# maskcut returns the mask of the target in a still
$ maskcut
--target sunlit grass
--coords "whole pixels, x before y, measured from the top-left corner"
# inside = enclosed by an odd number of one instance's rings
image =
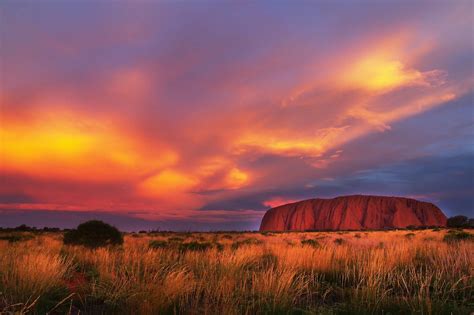
[[[448,231],[422,230],[407,236],[408,231],[273,233],[165,233],[127,235],[123,247],[91,250],[80,247],[62,246],[61,233],[38,235],[33,239],[11,242],[0,240],[0,311],[44,313],[54,308],[61,313],[74,313],[147,314],[195,314],[199,313],[218,314],[306,313],[313,314],[384,314],[388,313],[451,314],[467,314],[474,309],[474,244],[470,238],[451,241],[443,240]]]

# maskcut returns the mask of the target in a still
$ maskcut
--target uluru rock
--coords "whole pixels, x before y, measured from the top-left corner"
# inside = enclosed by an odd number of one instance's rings
[[[331,199],[311,199],[288,204],[272,208],[266,212],[261,222],[260,231],[268,230],[275,231],[300,230],[354,230],[369,229],[402,228],[409,226],[446,226],[447,218],[439,208],[431,203],[400,197],[355,195],[338,197]]]

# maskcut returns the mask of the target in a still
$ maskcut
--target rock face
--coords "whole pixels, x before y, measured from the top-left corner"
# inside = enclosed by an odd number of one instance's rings
[[[370,229],[401,228],[409,226],[445,226],[447,222],[446,217],[438,207],[431,203],[418,201],[413,199],[397,197],[354,195],[352,196],[344,196],[331,199],[311,199],[275,207],[267,211],[261,222],[260,231],[268,230],[275,231],[298,230],[353,230]]]

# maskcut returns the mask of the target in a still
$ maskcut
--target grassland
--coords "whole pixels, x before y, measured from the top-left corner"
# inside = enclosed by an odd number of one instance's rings
[[[415,231],[260,233],[179,233],[127,234],[123,247],[92,250],[86,248],[63,246],[61,233],[12,233],[0,235],[0,313],[99,314],[292,314],[468,314],[474,310],[474,242],[467,237],[459,241],[444,229]]]

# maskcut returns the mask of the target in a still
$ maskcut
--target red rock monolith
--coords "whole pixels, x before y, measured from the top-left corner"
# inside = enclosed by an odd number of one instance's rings
[[[371,229],[404,228],[408,226],[446,226],[446,217],[440,209],[432,203],[419,201],[414,199],[399,197],[371,196],[362,195],[336,197],[332,199],[311,199],[288,204],[269,209],[264,216],[261,223],[260,231],[268,230],[275,231],[304,230],[356,230]]]

